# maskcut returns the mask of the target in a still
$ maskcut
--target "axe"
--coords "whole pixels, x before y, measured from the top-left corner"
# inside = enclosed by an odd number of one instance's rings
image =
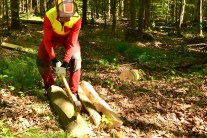
[[[64,75],[65,74],[61,74],[61,76],[60,76],[63,82],[66,89],[67,95],[68,95],[70,100],[75,107],[75,111],[74,115],[76,118],[78,114],[79,114],[82,107],[82,104],[81,103],[77,98],[71,91],[67,81]]]

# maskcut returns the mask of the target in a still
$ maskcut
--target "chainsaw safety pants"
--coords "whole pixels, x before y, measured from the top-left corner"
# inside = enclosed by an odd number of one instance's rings
[[[81,57],[80,46],[78,42],[77,45],[70,50],[74,51],[71,53],[73,53],[69,62],[69,67],[67,68],[67,72],[69,77],[68,80],[70,88],[73,93],[76,93],[78,90],[80,78],[81,70]],[[39,47],[37,58],[37,66],[40,74],[44,82],[45,88],[46,89],[55,84],[54,78],[53,77],[53,73],[51,65],[51,62],[46,50],[43,42],[42,41]],[[66,49],[68,44],[60,43],[64,41],[60,41],[56,40],[54,44],[53,42],[53,47],[54,49],[61,44],[62,47],[63,45]]]

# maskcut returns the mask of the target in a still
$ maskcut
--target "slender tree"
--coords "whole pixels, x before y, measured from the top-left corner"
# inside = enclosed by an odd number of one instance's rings
[[[181,28],[183,23],[185,10],[186,0],[181,0],[181,8],[179,18],[179,22],[177,30],[177,34],[180,35],[181,35]]]
[[[95,2],[95,10],[97,20],[99,17],[99,11],[98,8],[99,10],[98,5],[99,1],[98,0],[94,0]]]
[[[138,32],[140,37],[141,35],[142,37],[141,33],[142,35],[142,32],[144,24],[144,12],[145,4],[145,0],[140,0],[139,4],[140,8],[139,6],[138,20]]]
[[[107,16],[108,14],[108,19],[111,19],[111,5],[110,7],[111,0],[108,0],[108,11]]]
[[[3,14],[2,13],[3,9],[2,11],[3,8],[2,5],[4,4],[1,4],[0,7],[0,18]],[[2,3],[2,0],[0,0],[0,3]]]
[[[130,0],[130,6],[131,20],[131,27],[132,29],[136,29],[136,9],[135,0]]]
[[[45,13],[45,8],[44,4],[45,0],[40,0],[40,15],[43,17]]]
[[[124,4],[123,15],[125,18],[128,17],[129,3],[128,5],[129,1],[130,0],[124,0]]]
[[[28,0],[26,0],[26,9],[27,19],[29,17],[28,8]]]
[[[106,28],[107,24],[107,1],[103,1],[103,12],[104,24],[104,28]]]
[[[113,4],[112,8],[112,12],[113,20],[112,29],[115,33],[116,29],[116,0],[111,0],[112,2],[112,6]]]
[[[151,4],[151,0],[146,0],[145,3],[145,24],[144,22],[145,26],[145,27],[143,28],[148,29],[150,28],[150,10]]]
[[[11,0],[11,4],[10,2],[11,6],[10,4],[11,8],[11,17],[12,15],[11,22],[11,29],[15,29],[16,30],[20,29],[20,25],[19,10],[19,0]]]
[[[203,19],[203,11],[202,13],[203,5],[203,0],[199,0],[199,17],[198,15],[199,19],[199,36],[203,37],[202,25]]]
[[[9,29],[9,14],[8,10],[9,12],[8,5],[8,0],[5,0],[6,15],[7,25],[8,31]],[[15,0],[13,0],[13,1],[14,1]]]
[[[119,9],[118,7],[119,10],[118,15],[119,17],[123,17],[123,0],[120,0],[118,1],[119,5]]]
[[[87,0],[83,0],[82,11],[82,15],[83,13],[82,18],[82,27],[85,28],[87,24]]]
[[[5,15],[5,2],[6,1],[2,0],[3,1],[2,4],[3,2],[2,7],[2,13],[4,17]]]
[[[53,7],[54,7],[54,0],[48,0],[46,4],[47,9],[45,10],[47,11]]]

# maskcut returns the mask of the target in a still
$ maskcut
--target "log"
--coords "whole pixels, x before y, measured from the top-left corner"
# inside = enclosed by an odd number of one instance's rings
[[[120,77],[119,75],[120,80],[125,81],[137,81],[143,79],[145,73],[143,72],[145,71],[134,69],[130,70],[126,70],[121,72]]]
[[[81,102],[85,108],[88,112],[93,121],[93,122],[96,126],[100,126],[99,125],[101,121],[101,116],[89,99],[83,91],[81,87],[79,86],[78,92],[78,96],[79,96]]]
[[[36,51],[30,48],[26,48],[22,46],[9,43],[5,42],[3,42],[2,41],[1,46],[7,48],[12,49],[23,52],[30,53],[34,54],[35,52]]]
[[[65,91],[61,88],[57,86],[53,85],[47,90],[48,97],[52,108],[58,117],[58,120],[63,129],[68,132],[70,136],[77,137],[85,136],[86,135],[91,133],[91,129],[90,129],[85,121],[80,114],[77,117],[77,119],[74,115],[74,107],[72,103],[70,102],[68,97]]]
[[[97,110],[98,111],[103,113],[106,117],[107,118],[109,118],[112,123],[108,125],[109,128],[113,128],[120,127],[123,123],[122,121],[119,117],[112,109],[99,95],[94,89],[92,85],[85,81],[82,81],[80,84],[80,85],[84,92],[91,101]]]

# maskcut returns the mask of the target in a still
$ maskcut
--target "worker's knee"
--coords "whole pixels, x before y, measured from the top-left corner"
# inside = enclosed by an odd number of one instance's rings
[[[74,65],[74,71],[76,71],[80,69],[81,69],[81,65],[82,59],[81,58],[77,58],[76,60],[75,58]]]
[[[77,71],[77,70],[81,69],[81,65],[82,59],[81,58],[81,54],[82,53],[79,52],[75,53],[72,57],[72,58],[74,61],[74,66],[73,71]]]

